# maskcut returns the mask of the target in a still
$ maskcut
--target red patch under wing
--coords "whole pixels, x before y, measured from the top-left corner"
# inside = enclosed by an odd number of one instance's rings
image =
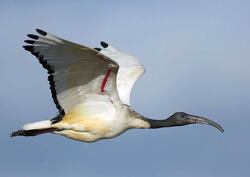
[[[107,82],[108,81],[108,77],[109,77],[111,73],[111,69],[109,69],[106,74],[102,82],[101,87],[101,92],[102,92],[106,91],[104,90]]]

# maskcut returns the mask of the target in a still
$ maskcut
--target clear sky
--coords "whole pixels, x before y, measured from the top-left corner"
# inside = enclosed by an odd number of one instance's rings
[[[0,109],[1,113],[0,126],[0,175],[6,177],[53,177],[57,176],[88,177],[199,177],[248,177],[250,173],[250,57],[250,0],[220,0],[200,1],[196,0],[152,1],[53,1],[46,0],[40,1],[8,1],[0,0],[0,40],[0,72],[1,90]],[[94,47],[99,46],[99,42],[103,40],[124,51],[135,55],[146,68],[146,73],[135,85],[131,99],[133,108],[145,116],[158,119],[165,118],[178,111],[205,116],[214,120],[223,126],[226,131],[222,134],[212,127],[199,125],[191,125],[182,127],[151,130],[131,130],[114,139],[104,140],[91,144],[74,141],[58,136],[50,134],[29,138],[22,137],[13,139],[9,137],[9,133],[22,127],[23,124],[50,118],[56,115],[57,111],[51,97],[47,79],[46,71],[41,67],[34,57],[22,49],[27,33],[35,33],[34,28],[40,28],[72,41]]]

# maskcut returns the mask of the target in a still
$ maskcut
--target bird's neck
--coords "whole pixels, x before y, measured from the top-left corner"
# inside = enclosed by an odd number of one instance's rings
[[[168,119],[158,120],[148,118],[144,117],[142,117],[142,119],[150,124],[150,128],[154,129],[157,128],[169,127],[176,126],[175,122],[172,121]]]
[[[129,114],[133,121],[130,122],[132,122],[130,126],[134,128],[153,128],[151,129],[167,127],[178,126],[172,119],[169,119],[171,116],[170,117],[166,119],[158,120],[152,119],[145,117],[142,115],[133,110],[129,106],[129,109],[127,109],[130,114]]]

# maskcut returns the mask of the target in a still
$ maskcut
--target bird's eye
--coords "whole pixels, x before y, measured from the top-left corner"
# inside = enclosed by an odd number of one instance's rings
[[[186,116],[183,114],[180,116],[183,118]]]

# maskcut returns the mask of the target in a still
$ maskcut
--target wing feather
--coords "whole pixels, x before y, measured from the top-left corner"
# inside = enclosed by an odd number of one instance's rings
[[[31,45],[24,46],[24,49],[29,51],[38,58],[39,61],[48,72],[48,78],[53,99],[60,114],[64,114],[70,111],[75,106],[84,102],[92,96],[90,95],[100,95],[101,98],[104,95],[111,99],[119,99],[116,86],[116,77],[119,66],[115,61],[93,49],[68,41],[46,32],[39,29],[37,31],[40,35],[27,34],[27,36],[33,40],[26,40],[25,42]],[[101,88],[102,83],[108,70],[112,70],[112,73],[108,80],[104,93],[102,93]]]
[[[101,45],[105,48],[100,51],[100,53],[110,58],[119,64],[119,69],[117,77],[117,87],[119,96],[123,104],[131,105],[130,104],[130,97],[132,89],[135,83],[138,79],[145,71],[144,67],[140,63],[137,58],[129,54],[127,54],[116,49],[110,45],[104,42],[101,42]]]

